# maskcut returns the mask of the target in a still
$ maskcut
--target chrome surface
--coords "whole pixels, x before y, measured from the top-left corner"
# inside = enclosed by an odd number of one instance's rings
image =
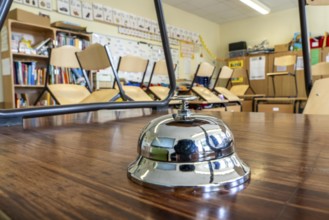
[[[191,101],[197,99],[197,97],[195,96],[185,95],[181,95],[179,96],[175,96],[170,99],[175,100],[180,100],[182,101],[181,108],[182,109],[178,110],[178,114],[173,114],[173,118],[177,121],[190,121],[191,112],[188,108],[188,101]]]
[[[221,120],[214,117],[198,114],[191,114],[187,107],[187,101],[193,100],[193,97],[179,96],[175,98],[183,101],[182,108],[177,114],[171,115],[166,115],[153,120],[142,130],[138,143],[138,149],[139,157],[128,167],[128,176],[134,181],[141,184],[157,186],[172,187],[204,187],[209,189],[228,188],[237,186],[249,180],[250,174],[250,168],[239,159],[235,152],[234,148],[235,144],[233,134],[225,123]]]

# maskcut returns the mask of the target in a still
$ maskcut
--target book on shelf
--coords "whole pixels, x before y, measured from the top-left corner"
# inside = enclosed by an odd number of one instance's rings
[[[40,85],[44,84],[45,77],[46,73],[46,68],[38,67],[36,65],[36,61],[14,61],[14,83],[17,85]]]
[[[29,107],[29,99],[28,94],[24,93],[15,93],[15,96],[16,108],[24,108]]]
[[[80,36],[71,35],[67,33],[63,32],[60,32],[56,34],[57,44],[59,46],[67,45],[71,45],[76,47],[81,50],[85,48],[90,44],[89,40],[84,39],[79,37]]]
[[[85,80],[81,80],[84,79],[83,76],[81,69],[77,68],[59,68],[51,67],[50,70],[50,79],[49,83],[52,84],[76,84],[85,85]]]
[[[52,39],[50,38],[46,38],[48,39],[43,40],[40,42],[34,45],[33,48],[35,50],[36,54],[41,55],[48,55],[48,49],[51,43],[52,43]]]

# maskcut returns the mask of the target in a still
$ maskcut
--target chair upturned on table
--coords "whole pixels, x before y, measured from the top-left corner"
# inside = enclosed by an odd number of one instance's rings
[[[118,74],[119,74],[124,72],[136,74],[134,75],[140,74],[141,78],[139,82],[136,82],[140,85],[123,85],[122,88],[124,92],[128,99],[132,101],[153,101],[153,100],[142,88],[144,82],[144,78],[146,73],[149,61],[148,60],[138,56],[128,55],[124,56],[120,56],[119,61],[117,69]]]
[[[232,69],[227,66],[223,66],[218,73],[216,78],[215,81],[212,91],[218,95],[222,95],[229,103],[226,106],[227,109],[231,109],[231,111],[241,111],[241,102],[244,101],[231,91],[227,89],[228,86],[230,82],[231,76],[232,78],[233,69]]]
[[[329,77],[328,79],[329,73],[329,63],[325,62],[320,62],[320,63],[313,65],[312,65],[311,69],[313,84],[311,91],[304,109],[302,114],[329,114]]]
[[[120,98],[126,102],[127,99],[123,91],[121,83],[117,73],[113,65],[113,61],[107,45],[103,46],[98,43],[94,43],[82,51],[76,52],[76,56],[78,60],[80,67],[85,71],[97,71],[103,69],[111,69],[114,77],[114,82],[117,84],[118,88],[117,90],[113,85],[112,88],[105,88],[94,91],[91,95],[84,99],[82,103],[101,102],[114,101]]]
[[[152,70],[146,90],[146,92],[150,93],[154,96],[155,100],[162,100],[166,99],[169,93],[170,89],[170,87],[161,85],[152,85],[154,77],[158,77],[165,78],[165,82],[169,82],[169,76],[167,66],[165,60],[160,60],[155,62],[154,62]],[[176,105],[182,103],[178,100],[171,100],[168,105]],[[174,67],[174,71],[175,71],[177,66],[175,63]],[[145,77],[146,76],[142,77],[145,78]]]
[[[215,66],[212,65],[207,62],[201,62],[197,67],[196,71],[193,78],[190,88],[187,93],[192,93],[196,95],[199,99],[199,100],[192,101],[190,102],[191,104],[201,106],[201,108],[205,108],[202,106],[210,105],[213,107],[226,109],[226,105],[224,104],[228,103],[228,101],[221,98],[215,94],[208,88],[204,86],[195,86],[195,84],[197,77],[206,77],[209,79],[211,79],[215,70]]]
[[[107,58],[105,50],[103,46],[92,45],[90,46],[82,52],[74,46],[67,45],[51,49],[50,54],[49,64],[47,70],[45,86],[42,92],[36,100],[34,104],[37,104],[44,94],[47,91],[57,104],[63,105],[68,104],[95,103],[99,102],[112,101],[118,98],[119,91],[115,89],[100,90],[92,92],[86,86],[75,84],[67,84],[61,83],[53,84],[49,84],[51,66],[54,66],[56,68],[79,68],[89,66],[88,65],[94,69],[99,69],[105,67],[109,67],[110,62]],[[85,59],[79,63],[76,56],[76,53],[82,53],[84,57],[88,57],[88,59]],[[87,77],[85,77],[86,82],[89,82]],[[91,52],[91,56],[87,54]],[[96,50],[98,52],[93,52]]]
[[[264,94],[260,94],[256,93],[252,86],[250,82],[249,73],[247,69],[243,68],[235,68],[232,75],[230,83],[231,83],[230,91],[241,99],[243,99],[242,104],[242,110],[245,111],[250,112],[254,111],[254,102],[255,98],[259,98],[267,96]]]
[[[267,75],[271,81],[272,85],[273,95],[265,97],[255,98],[254,105],[255,111],[266,112],[279,112],[294,113],[298,113],[302,102],[304,102],[308,99],[305,97],[298,97],[298,89],[296,69],[297,55],[282,55],[274,58],[273,67],[273,72],[267,73]],[[278,93],[277,84],[281,84],[284,87],[290,84],[287,77],[293,78],[293,83],[295,88],[293,93],[284,92],[282,88],[281,94]]]

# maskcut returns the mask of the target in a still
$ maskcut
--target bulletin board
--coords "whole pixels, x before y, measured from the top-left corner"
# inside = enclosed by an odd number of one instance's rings
[[[117,67],[120,56],[131,55],[139,56],[149,60],[149,63],[145,80],[148,83],[154,62],[159,60],[164,59],[164,54],[162,46],[154,44],[147,43],[142,41],[138,41],[116,37],[108,35],[93,33],[92,38],[92,43],[99,43],[103,45],[108,45],[114,60],[114,66]],[[143,73],[137,74],[136,73],[122,72],[120,74],[120,78],[123,78],[128,81],[135,81],[140,82],[142,78]],[[179,50],[171,47],[171,52],[173,63],[179,65]],[[154,76],[151,83],[168,83],[168,77],[160,76]],[[176,78],[178,78],[178,71],[175,72]],[[178,70],[178,65],[176,69]],[[110,71],[109,69],[105,71]]]

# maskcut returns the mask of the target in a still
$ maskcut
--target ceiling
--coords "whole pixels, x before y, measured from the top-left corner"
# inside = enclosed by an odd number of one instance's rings
[[[255,11],[244,4],[238,0],[161,0],[165,3],[182,10],[196,15],[219,24],[221,24],[233,21],[242,20],[248,18],[259,16],[264,16]],[[267,6],[271,9],[271,13],[292,8],[298,7],[298,0],[258,0]]]

